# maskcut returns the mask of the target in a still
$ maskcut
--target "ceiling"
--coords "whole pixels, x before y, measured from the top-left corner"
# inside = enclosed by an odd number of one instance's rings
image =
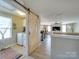
[[[65,21],[67,22],[68,21],[73,21],[78,20],[79,16],[79,0],[17,0],[19,1],[23,4],[24,1],[25,6],[30,8],[36,13],[40,15],[42,19],[42,22],[53,22],[62,21],[60,22]],[[43,18],[44,18],[44,19],[43,20]]]
[[[4,1],[5,0],[0,0],[0,11],[5,12],[13,13],[11,12],[17,9],[16,8],[10,4]]]
[[[0,0],[0,12],[3,12],[16,15],[18,16],[25,17],[25,13],[19,9],[14,6],[14,5],[9,2],[7,1],[9,0]]]

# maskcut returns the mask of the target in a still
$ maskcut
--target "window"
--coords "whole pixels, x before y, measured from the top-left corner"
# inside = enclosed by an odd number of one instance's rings
[[[48,32],[51,32],[51,26],[48,26]]]
[[[63,24],[62,27],[62,32],[66,32],[66,24]]]
[[[12,25],[11,18],[0,16],[0,40],[8,38],[11,38],[12,36]]]

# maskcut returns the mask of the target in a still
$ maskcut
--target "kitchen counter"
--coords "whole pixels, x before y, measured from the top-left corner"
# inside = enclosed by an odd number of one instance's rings
[[[74,39],[79,39],[79,36],[77,35],[73,35],[61,34],[52,34],[52,37],[63,38]]]
[[[61,32],[53,32],[53,34],[60,34],[71,35],[79,35],[79,33],[73,32],[75,33],[71,33],[65,32],[67,33]]]

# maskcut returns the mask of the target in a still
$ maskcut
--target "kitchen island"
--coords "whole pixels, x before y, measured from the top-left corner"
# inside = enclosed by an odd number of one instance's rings
[[[79,39],[79,35],[73,35],[61,34],[52,34],[52,37],[57,38],[62,38],[67,39],[65,38],[70,39]]]
[[[79,36],[78,35],[74,35],[60,34],[52,34],[52,38],[51,43],[52,41],[51,45],[52,47],[51,51],[52,49],[52,53],[51,56],[52,54],[52,59],[79,59]]]

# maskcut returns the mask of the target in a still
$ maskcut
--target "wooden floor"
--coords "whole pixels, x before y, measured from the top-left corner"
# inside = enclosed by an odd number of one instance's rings
[[[51,53],[51,37],[50,36],[46,36],[48,37],[42,42],[40,43],[42,43],[41,46],[40,46],[33,52],[31,56],[35,58],[36,59],[50,59],[51,55],[50,57]]]
[[[25,53],[24,48],[25,47],[23,47],[19,45],[14,45],[16,46],[11,47],[12,49],[21,54],[24,55],[24,51]],[[18,59],[35,59],[29,56],[27,57],[28,56],[23,56]]]

